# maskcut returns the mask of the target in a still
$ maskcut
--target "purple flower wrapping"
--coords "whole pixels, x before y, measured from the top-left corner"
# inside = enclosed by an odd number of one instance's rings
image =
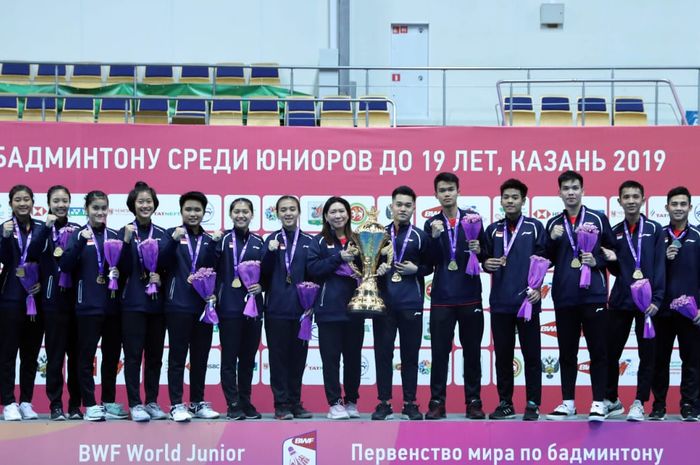
[[[215,306],[212,300],[210,299],[214,294],[216,283],[216,272],[214,272],[213,268],[200,268],[193,274],[192,285],[201,298],[206,300],[204,311],[200,317],[200,321],[210,324],[215,325],[219,322],[218,317],[215,311]]]
[[[593,251],[599,235],[599,231],[597,227],[590,223],[583,223],[577,230],[577,241],[578,249],[583,252],[590,253]],[[590,266],[584,264],[581,268],[580,282],[579,283],[580,288],[589,288],[591,281],[591,271]]]
[[[159,247],[158,245],[158,241],[154,239],[146,239],[138,245],[143,261],[144,267],[148,272],[153,273],[157,271]],[[146,294],[152,296],[158,293],[158,285],[155,283],[149,283],[146,287]]]
[[[673,300],[670,304],[670,308],[674,310],[684,316],[692,320],[694,320],[698,315],[698,309],[696,299],[692,296],[683,295]]]
[[[238,273],[245,287],[247,288],[258,283],[260,279],[260,261],[248,260],[240,263],[238,267]],[[253,318],[257,317],[259,315],[255,295],[249,293],[246,297],[246,305],[243,312],[244,315]]]
[[[298,333],[298,338],[305,341],[309,341],[311,337],[313,314],[313,307],[320,288],[318,284],[311,282],[303,282],[297,284],[297,293],[301,307],[305,310],[300,319],[300,329]]]
[[[20,277],[19,279],[26,292],[29,293],[30,289],[38,283],[39,279],[39,267],[37,263],[31,262],[26,262],[23,266],[24,272],[24,276]],[[36,303],[34,295],[28,294],[26,298],[26,315],[33,319],[37,314]]]
[[[527,281],[528,281],[528,290],[535,290],[541,287],[547,271],[551,263],[548,259],[539,256],[533,255],[530,258],[530,264]],[[520,307],[517,316],[525,319],[525,321],[530,321],[532,314],[532,305],[526,297]]]
[[[652,297],[652,289],[649,280],[645,278],[645,279],[638,280],[631,284],[630,288],[633,301],[637,307],[641,312],[645,312],[651,303]],[[655,337],[655,331],[651,317],[647,315],[645,318],[644,331],[643,338],[650,339]]]
[[[59,247],[64,250],[66,249],[70,237],[73,232],[79,228],[72,226],[65,226],[58,231],[58,237],[55,246]],[[72,277],[70,273],[60,272],[59,277],[59,284],[58,284],[61,289],[65,289],[72,288],[73,284]]]
[[[482,227],[482,220],[479,214],[473,213],[469,213],[464,215],[460,221],[461,226],[464,232],[467,241],[477,240]],[[480,272],[480,269],[477,255],[473,251],[469,251],[469,257],[465,271],[467,275],[478,276]]]
[[[107,239],[104,243],[104,252],[105,258],[110,268],[116,267],[118,263],[123,245],[122,240],[112,239]],[[118,280],[110,272],[108,289],[112,290],[112,297],[115,297],[115,292],[118,288]]]

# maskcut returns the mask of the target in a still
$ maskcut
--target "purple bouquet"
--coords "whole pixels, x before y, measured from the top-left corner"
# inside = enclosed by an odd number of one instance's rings
[[[599,229],[594,225],[590,223],[582,223],[577,229],[577,244],[580,251],[588,253],[592,252],[598,239]],[[591,271],[590,266],[584,264],[581,268],[581,272],[579,286],[581,288],[587,288],[590,286],[591,278]]]
[[[631,293],[633,300],[640,311],[645,312],[651,303],[652,297],[652,292],[650,283],[648,279],[640,279],[631,284]],[[643,338],[650,339],[655,337],[655,330],[650,316],[646,314],[645,318]]]
[[[38,283],[39,279],[39,264],[32,262],[26,262],[22,267],[24,270],[24,275],[19,278],[22,285],[26,292],[29,293],[30,289]],[[33,321],[37,314],[36,302],[33,294],[28,294],[26,298],[26,314]]]
[[[238,272],[242,282],[246,288],[259,283],[261,270],[260,269],[260,261],[248,260],[240,263],[238,267]],[[255,295],[248,293],[246,296],[246,305],[243,314],[249,317],[254,318],[259,315]]]
[[[67,225],[62,228],[58,231],[58,236],[56,241],[54,245],[62,251],[66,250],[69,239],[73,232],[78,229],[74,226]],[[61,271],[59,275],[59,285],[58,283],[60,289],[67,289],[73,286],[71,274]]]
[[[116,294],[115,291],[118,290],[118,280],[114,273],[111,272],[111,269],[116,267],[119,261],[123,245],[123,241],[116,239],[107,239],[104,243],[104,252],[105,258],[110,268],[108,289],[112,290],[111,297],[114,298]]]
[[[356,280],[358,287],[361,281],[361,277],[356,274],[347,262],[343,261],[338,267],[335,271],[335,274],[339,276],[348,277],[352,278]]]
[[[202,322],[214,325],[219,323],[218,317],[215,311],[215,306],[213,297],[216,284],[216,273],[213,268],[199,268],[192,276],[192,285],[201,298],[205,300],[206,304],[203,312],[199,319]]]
[[[692,320],[698,317],[698,309],[696,299],[692,296],[683,295],[673,300],[670,304],[670,308],[676,311],[682,315]]]
[[[460,220],[461,225],[466,237],[466,241],[477,240],[482,227],[482,219],[478,213],[467,213]],[[480,272],[478,258],[473,251],[469,251],[469,257],[466,269],[466,274],[473,276],[478,276]]]
[[[146,270],[151,273],[155,273],[157,271],[159,247],[157,239],[146,239],[139,244],[138,247],[143,260],[143,265]],[[146,294],[155,299],[157,298],[158,290],[158,284],[149,282],[146,287]]]
[[[311,338],[312,323],[313,315],[313,307],[320,288],[318,284],[311,282],[301,282],[296,285],[297,289],[297,293],[300,304],[304,310],[304,312],[300,318],[300,329],[298,333],[298,338],[305,341],[309,341]]]
[[[551,263],[548,259],[535,255],[530,256],[530,263],[527,281],[528,281],[528,286],[527,291],[533,291],[539,289],[542,285],[545,275]],[[532,314],[532,305],[526,296],[518,312],[517,317],[524,318],[525,321],[530,321]]]

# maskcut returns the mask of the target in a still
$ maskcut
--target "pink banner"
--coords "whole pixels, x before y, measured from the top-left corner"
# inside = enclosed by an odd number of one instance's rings
[[[415,223],[420,226],[440,208],[433,194],[433,177],[440,171],[456,172],[461,178],[460,206],[475,207],[488,222],[503,218],[497,185],[513,176],[529,184],[530,194],[524,212],[544,222],[562,209],[555,177],[566,168],[580,171],[585,177],[585,204],[608,214],[613,225],[624,217],[617,201],[617,186],[626,179],[636,179],[646,186],[647,201],[643,209],[650,218],[666,224],[665,195],[670,188],[683,183],[693,190],[697,184],[693,161],[700,142],[700,132],[696,127],[594,128],[485,128],[475,127],[356,129],[130,125],[0,122],[0,197],[18,182],[29,184],[37,194],[34,216],[45,218],[47,204],[42,192],[55,183],[66,184],[74,194],[70,213],[72,221],[85,222],[81,194],[99,188],[110,194],[110,226],[119,228],[132,219],[125,205],[126,195],[137,180],[144,180],[157,189],[162,203],[153,221],[167,228],[180,223],[177,200],[179,194],[192,189],[205,191],[210,201],[203,225],[210,230],[232,227],[227,215],[229,202],[237,196],[248,196],[256,209],[251,228],[264,234],[279,228],[273,205],[280,194],[300,195],[302,207],[301,226],[306,232],[319,232],[322,222],[320,208],[329,195],[343,195],[351,202],[354,227],[364,223],[369,207],[378,207],[381,222],[389,223],[388,209],[392,189],[401,184],[411,185],[418,194]],[[544,281],[542,331],[543,413],[560,402],[557,343],[549,275]],[[303,396],[306,406],[316,411],[325,410],[317,339],[311,339]],[[376,399],[371,325],[366,323],[360,408],[365,412],[372,409]],[[266,344],[264,333],[254,378],[254,401],[262,411],[272,411]],[[487,330],[482,340],[482,379],[485,408],[490,411],[497,402],[491,336]],[[448,379],[448,411],[463,412],[461,348],[456,338]],[[631,336],[620,365],[623,402],[630,403],[636,379],[636,342]],[[225,411],[218,372],[221,361],[218,338],[216,333],[207,371],[208,396],[219,410]],[[419,401],[426,407],[431,363],[427,312],[419,361]],[[583,339],[579,359],[579,404],[584,410],[590,401],[588,360]],[[524,381],[522,360],[518,351],[514,363],[517,408],[521,403]],[[680,377],[680,358],[674,349],[671,366],[671,384],[677,387]],[[400,399],[399,356],[394,359],[395,398]],[[0,220],[10,217],[6,201],[0,199]],[[488,303],[489,277],[481,276],[484,286],[483,301]],[[669,406],[677,405],[678,391],[672,387],[668,401]],[[42,395],[35,395],[35,403],[43,412],[47,408]],[[691,224],[700,221],[699,206],[691,214]],[[430,278],[427,279],[426,309],[430,307]],[[41,366],[37,378],[39,385],[44,383]],[[165,370],[161,379],[163,397],[166,383]]]

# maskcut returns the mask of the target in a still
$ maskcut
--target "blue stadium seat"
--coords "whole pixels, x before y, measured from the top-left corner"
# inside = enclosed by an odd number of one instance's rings
[[[28,83],[30,79],[30,65],[25,63],[9,63],[8,62],[0,64],[0,82],[17,83]]]
[[[330,97],[324,97],[321,102],[320,115],[320,126],[325,127],[354,127],[354,116],[352,103],[347,96],[334,96]]]
[[[56,97],[38,97],[27,97],[22,115],[22,121],[56,121],[57,117],[56,104]],[[42,101],[44,106],[44,116],[42,119]]]
[[[18,121],[18,97],[13,97],[0,95],[0,121]]]
[[[280,86],[279,65],[276,63],[253,63],[251,66],[250,85],[263,85]]]
[[[315,103],[312,97],[292,96],[286,102],[285,113],[286,121],[286,125],[291,126],[316,126],[316,114]]]
[[[209,121],[209,125],[219,125],[242,126],[243,124],[241,100],[239,96],[234,98],[230,98],[215,100],[212,103]]]
[[[173,70],[172,66],[162,65],[147,65],[145,68],[145,73],[143,81],[146,84],[171,84],[174,82],[173,77]]]
[[[111,84],[114,83],[132,83],[134,80],[134,76],[137,68],[133,65],[111,65],[109,68],[109,72],[107,78],[107,83]]]
[[[360,97],[359,108],[357,118],[357,122],[358,126],[373,127],[391,127],[391,117],[388,102],[385,97],[379,96],[365,96]]]
[[[131,100],[127,98],[102,98],[101,103],[100,110],[98,114],[98,123],[126,123],[130,120],[131,114]]]
[[[94,122],[95,110],[95,98],[88,98],[66,97],[63,104],[63,109],[60,116],[60,120],[63,122]]]
[[[515,95],[511,98],[510,96],[504,97],[503,107],[504,111],[505,125],[512,126],[536,126],[536,116],[534,111],[532,97],[528,95]]]
[[[35,77],[34,82],[39,83],[51,83],[55,82],[57,72],[59,84],[65,82],[66,76],[66,65],[43,64],[39,64],[37,74]]]
[[[193,83],[191,84],[203,83],[205,84],[210,82],[209,73],[209,67],[205,66],[190,66],[186,65],[181,67],[181,75],[179,81],[181,83]]]
[[[223,64],[219,65],[215,68],[216,84],[233,85],[245,85],[246,83],[243,64],[239,63],[230,63],[228,64]]]
[[[541,108],[539,126],[570,126],[573,124],[571,108],[569,97],[563,96],[543,96],[541,99]]]
[[[93,64],[76,64],[73,68],[73,73],[70,82],[71,86],[82,88],[94,88],[102,86],[101,66]]]
[[[169,106],[167,99],[138,99],[137,108],[135,115],[135,123],[150,124],[168,124],[169,120],[168,114]]]
[[[610,115],[607,108],[606,98],[602,97],[579,97],[577,100],[577,115],[576,122],[577,126],[610,126]],[[585,115],[583,114],[585,105]]]
[[[175,114],[172,119],[172,124],[205,124],[207,109],[207,104],[206,100],[200,99],[187,99],[183,100],[177,100]]]
[[[274,98],[259,98],[248,100],[247,126],[280,126],[279,109],[277,100]]]
[[[645,113],[643,99],[638,97],[616,97],[614,103],[613,125],[618,126],[646,126],[648,123],[647,118],[647,114]]]

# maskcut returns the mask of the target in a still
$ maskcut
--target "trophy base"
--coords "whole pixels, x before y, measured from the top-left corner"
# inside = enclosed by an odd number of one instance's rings
[[[364,280],[356,290],[348,305],[348,313],[352,315],[371,316],[380,316],[386,314],[386,307],[379,294],[375,279],[371,279]]]

